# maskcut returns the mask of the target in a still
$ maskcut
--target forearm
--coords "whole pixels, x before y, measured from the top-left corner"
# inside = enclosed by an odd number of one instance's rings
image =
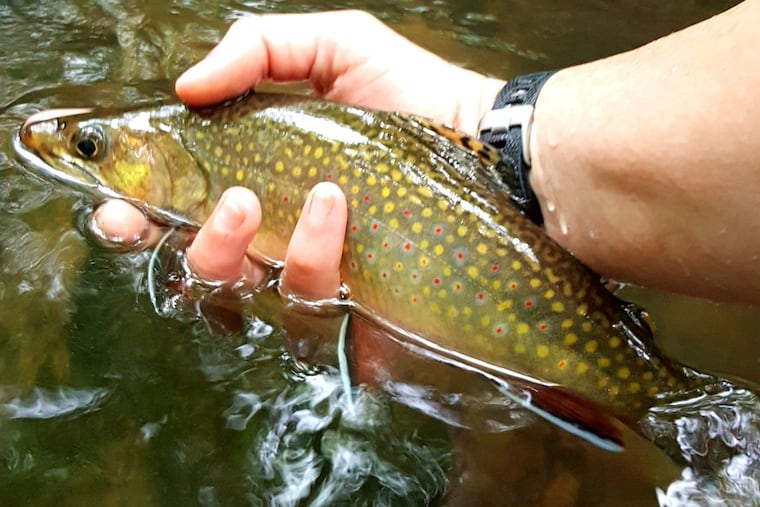
[[[751,0],[719,16],[628,53],[559,72],[543,88],[536,107],[531,144],[532,161],[531,182],[541,204],[548,233],[603,276],[696,295],[760,303],[760,222],[754,218],[760,207],[760,71],[755,57],[760,38],[756,25],[760,17],[760,1]]]

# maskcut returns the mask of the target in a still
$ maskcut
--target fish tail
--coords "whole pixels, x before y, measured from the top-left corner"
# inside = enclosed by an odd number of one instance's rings
[[[682,477],[664,490],[658,490],[658,498],[661,506],[689,505],[710,505],[733,506],[760,505],[760,396],[754,391],[728,381],[693,372],[689,375],[701,384],[692,389],[662,397],[661,403],[651,408],[640,422],[642,433],[683,466]]]

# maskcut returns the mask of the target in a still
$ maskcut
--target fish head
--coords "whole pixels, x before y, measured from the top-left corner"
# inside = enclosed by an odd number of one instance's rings
[[[197,226],[208,196],[208,183],[202,172],[193,170],[197,165],[176,136],[167,112],[162,115],[154,110],[144,110],[107,114],[89,109],[61,109],[45,111],[31,116],[21,127],[18,138],[21,155],[45,176],[104,198],[124,199],[144,209],[149,215],[166,223]]]

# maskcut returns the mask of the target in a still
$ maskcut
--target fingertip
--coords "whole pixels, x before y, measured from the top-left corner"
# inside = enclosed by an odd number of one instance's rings
[[[134,206],[122,200],[109,200],[98,207],[93,214],[90,228],[95,235],[104,241],[113,244],[123,246],[136,245],[150,236],[150,222],[142,212]]]
[[[264,274],[262,269],[248,262],[246,252],[261,222],[261,209],[259,201],[255,194],[249,190],[241,187],[233,187],[225,191],[216,207],[209,218],[199,231],[193,243],[188,250],[188,259],[191,269],[202,278],[219,281],[227,281],[239,279],[242,274],[256,279]]]
[[[291,238],[286,257],[281,289],[284,294],[295,294],[304,299],[327,299],[337,296],[341,282],[340,269],[347,218],[347,210],[345,196],[338,186],[328,182],[317,184],[311,191]]]

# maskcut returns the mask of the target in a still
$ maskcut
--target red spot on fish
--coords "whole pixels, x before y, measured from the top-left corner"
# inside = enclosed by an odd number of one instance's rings
[[[388,242],[384,242],[383,245],[382,245],[384,249],[387,249],[389,247],[389,243]]]
[[[417,280],[418,276],[418,274],[416,273],[412,273],[411,276],[412,280]]]
[[[462,286],[460,283],[455,283],[454,288],[457,291],[461,290]]]
[[[477,299],[482,301],[483,300],[485,299],[485,295],[482,293],[478,293],[476,297],[477,297]]]
[[[492,272],[497,272],[499,270],[499,266],[497,264],[493,264],[490,269],[491,269]]]
[[[370,200],[370,196],[369,194],[365,194],[363,198],[364,202],[368,202]]]
[[[418,300],[419,299],[415,296],[414,295],[411,299],[411,302],[416,304]]]
[[[495,329],[496,334],[500,334],[503,333],[503,328],[500,326]]]
[[[352,225],[351,230],[352,232],[356,232],[358,229],[359,228],[355,225]]]
[[[407,251],[411,250],[411,243],[408,243],[408,242],[404,244],[403,248]]]
[[[549,327],[548,324],[544,323],[539,324],[539,330],[546,331],[548,328]]]
[[[462,252],[458,252],[457,251],[456,256],[458,260],[462,260],[464,258],[464,254]]]
[[[357,266],[355,261],[351,261],[350,266],[352,269],[356,269]]]
[[[442,230],[443,229],[439,226],[438,226],[434,228],[434,233],[437,234],[441,234]]]
[[[438,285],[440,285],[440,279],[438,278],[434,278],[433,280],[433,284],[437,286]]]
[[[333,174],[331,173],[327,173],[325,176],[326,180],[332,180],[333,178]]]
[[[524,304],[526,308],[529,308],[533,307],[533,302],[530,300],[526,300]]]
[[[367,253],[366,256],[368,260],[372,260],[373,258],[373,254],[371,253]]]
[[[289,197],[287,196],[283,196],[282,199],[282,201],[286,203],[289,202]]]
[[[564,369],[566,366],[566,362],[565,360],[561,360],[557,363],[557,367],[560,369]]]
[[[371,226],[371,230],[374,231],[376,231],[378,228],[379,227],[377,223],[373,223]]]
[[[513,282],[511,282],[509,286],[511,290],[512,289],[513,290],[517,288],[517,283]]]
[[[387,272],[383,272],[382,271],[381,276],[383,279],[387,279],[388,277],[388,276]]]
[[[406,217],[409,217],[411,214],[410,210],[406,209],[403,211],[403,215]]]

